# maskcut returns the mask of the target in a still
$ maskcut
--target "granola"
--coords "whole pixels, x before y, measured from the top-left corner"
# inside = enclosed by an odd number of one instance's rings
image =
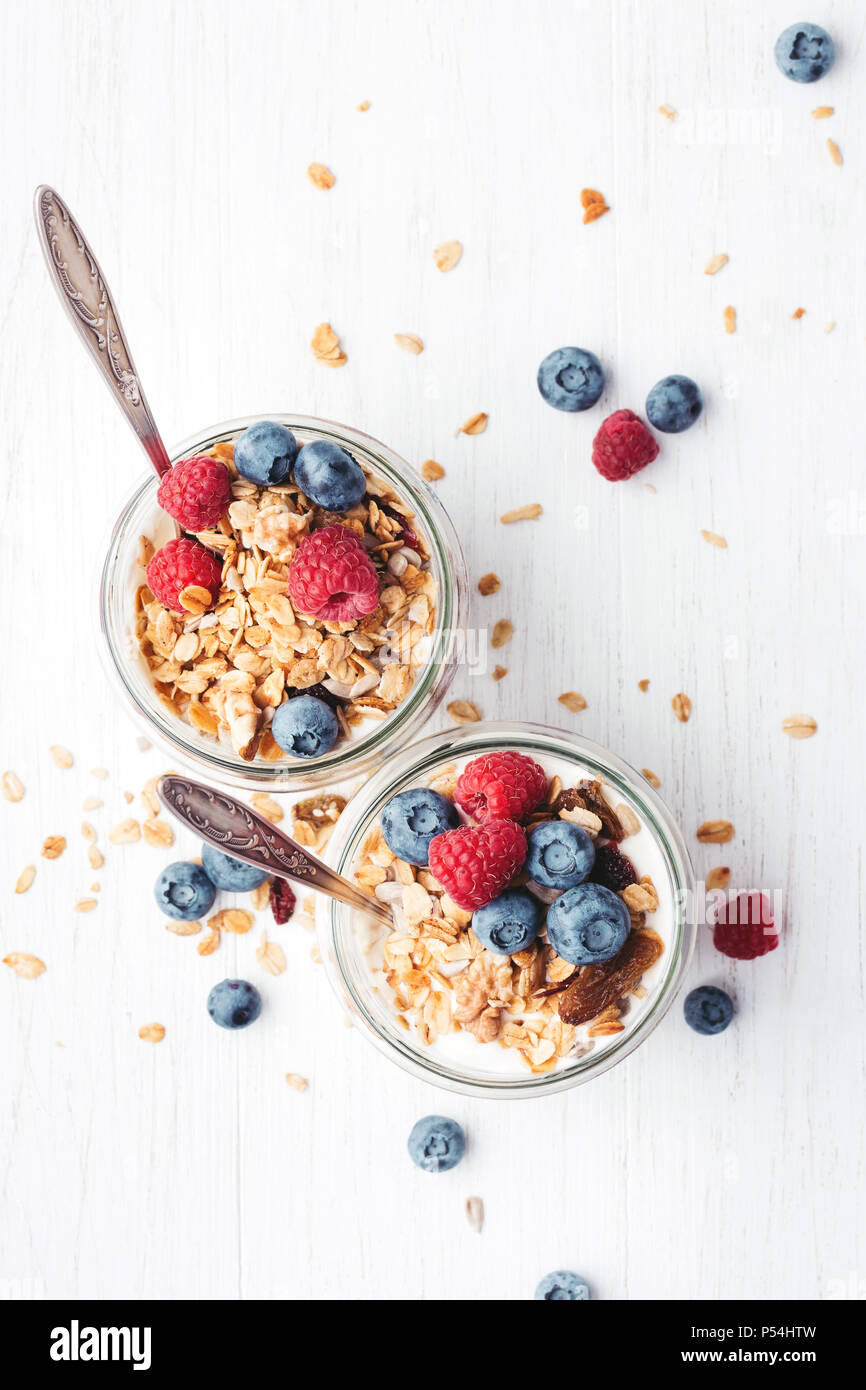
[[[387,485],[366,471],[367,491],[359,504],[338,516],[311,503],[294,482],[264,487],[239,477],[233,463],[234,445],[228,440],[210,450],[232,473],[232,501],[218,527],[198,534],[198,540],[223,560],[220,592],[212,611],[177,613],[164,608],[140,576],[135,595],[134,629],[137,646],[161,703],[205,739],[228,744],[244,761],[289,762],[269,731],[274,712],[284,700],[304,691],[325,699],[336,711],[344,741],[369,720],[385,720],[411,692],[417,672],[429,658],[437,615],[437,594],[427,547],[405,502]],[[351,528],[363,541],[380,577],[380,601],[377,610],[356,622],[325,622],[297,615],[287,593],[288,569],[301,537],[336,520]]]

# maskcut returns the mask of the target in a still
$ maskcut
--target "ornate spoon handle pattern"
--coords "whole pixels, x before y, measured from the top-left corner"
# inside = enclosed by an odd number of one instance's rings
[[[392,914],[386,906],[338,874],[246,805],[226,794],[183,777],[162,776],[156,788],[162,802],[178,819],[221,850],[268,873],[296,882],[332,897],[390,926],[394,926]]]
[[[40,242],[52,280],[81,340],[91,356],[157,472],[161,476],[170,469],[170,461],[146,401],[112,297],[92,249],[60,196],[49,186],[41,185],[35,193],[35,213]]]

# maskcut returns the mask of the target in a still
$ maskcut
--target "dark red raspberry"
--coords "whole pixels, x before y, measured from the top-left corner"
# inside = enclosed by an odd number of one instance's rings
[[[457,782],[454,799],[473,820],[482,823],[492,819],[503,818],[520,821],[537,806],[545,794],[548,783],[547,775],[533,759],[517,751],[504,751],[483,755],[469,762]]]
[[[764,955],[777,948],[779,939],[770,902],[766,895],[757,891],[737,893],[714,911],[713,942],[718,950],[729,957],[740,960],[750,960]]]
[[[274,877],[269,884],[269,902],[274,921],[278,925],[284,925],[289,921],[295,911],[296,903],[296,897],[288,881],[278,877]]]
[[[595,862],[590,876],[591,880],[615,892],[619,892],[638,881],[638,875],[630,859],[614,845],[596,845]]]
[[[377,571],[362,542],[351,527],[333,524],[315,531],[302,539],[291,563],[288,579],[289,596],[299,613],[326,622],[352,622],[373,612],[379,604]]]
[[[592,461],[599,473],[608,480],[613,481],[629,478],[655,459],[659,452],[658,444],[645,424],[631,410],[621,409],[612,414],[604,420],[595,437],[592,449]]]
[[[480,826],[463,827],[443,832],[433,838],[429,848],[429,867],[435,878],[457,905],[468,912],[484,906],[499,895],[523,865],[527,850],[525,834],[519,825],[508,819],[493,819]]]
[[[231,499],[231,475],[223,462],[207,456],[196,456],[177,462],[163,478],[158,489],[158,504],[187,531],[197,533],[217,525],[226,511]]]
[[[189,594],[185,605],[180,596],[188,587],[207,591],[210,597],[205,607],[211,608],[218,598],[221,581],[221,564],[215,555],[195,540],[185,537],[169,541],[155,553],[146,568],[147,584],[157,599],[167,608],[180,613],[203,612],[198,600],[205,601],[200,594]]]

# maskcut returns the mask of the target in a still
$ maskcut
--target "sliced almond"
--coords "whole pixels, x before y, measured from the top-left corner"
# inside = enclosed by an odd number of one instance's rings
[[[311,183],[317,188],[321,190],[327,190],[333,187],[335,182],[335,177],[328,167],[320,163],[313,162],[307,167],[307,175]]]
[[[64,769],[68,769],[72,767],[74,763],[74,759],[72,753],[64,747],[57,745],[52,745],[49,750],[53,760],[57,766]]]
[[[698,828],[696,833],[699,841],[703,843],[726,843],[733,839],[734,831],[734,825],[728,820],[719,819],[702,823]]]
[[[724,253],[718,253],[710,258],[705,267],[705,274],[712,277],[728,263],[729,259],[728,255]]]
[[[509,642],[514,632],[514,625],[508,620],[498,620],[494,626],[490,644],[493,649],[500,649]]]
[[[172,828],[164,819],[147,819],[142,822],[142,831],[145,842],[152,847],[166,848],[174,844],[175,838]]]
[[[482,716],[476,705],[470,701],[462,700],[457,700],[447,704],[447,713],[455,723],[463,725],[480,721]]]
[[[3,964],[7,965],[20,979],[35,979],[45,971],[46,967],[40,959],[27,953],[13,952],[3,958]]]
[[[679,692],[672,698],[671,705],[676,717],[682,723],[688,722],[692,708],[691,700],[683,692]]]
[[[584,697],[579,693],[575,691],[568,691],[558,696],[558,702],[562,704],[572,712],[577,713],[582,711],[587,708],[587,703]]]
[[[159,1023],[144,1024],[138,1031],[139,1039],[154,1043],[160,1042],[164,1039],[166,1031],[164,1026]]]
[[[812,716],[805,714],[794,714],[785,718],[782,723],[783,732],[792,738],[797,739],[811,738],[816,732],[818,727],[816,721]]]
[[[43,857],[49,860],[54,860],[60,857],[65,850],[67,843],[65,837],[61,835],[54,835],[46,838],[43,844],[41,852]]]
[[[705,541],[715,547],[724,549],[727,548],[727,542],[725,538],[718,534],[702,529],[700,534]]]
[[[17,774],[12,771],[5,771],[2,777],[2,787],[4,798],[11,802],[18,802],[25,796],[25,789],[23,784]]]
[[[418,336],[414,334],[404,333],[395,333],[394,338],[396,345],[403,350],[417,356],[422,353],[424,349],[424,344],[422,339]]]
[[[439,245],[435,248],[433,253],[435,264],[440,271],[445,272],[452,270],[459,262],[463,253],[463,246],[458,240],[450,240]]]
[[[460,427],[460,432],[467,435],[477,435],[486,431],[488,420],[488,415],[484,412],[478,412],[467,419]]]
[[[501,524],[510,524],[525,520],[537,519],[542,513],[542,508],[541,504],[534,503],[525,505],[507,512],[500,517]]]
[[[20,895],[27,892],[34,882],[36,874],[36,867],[28,864],[18,877],[15,887],[15,893]]]
[[[128,818],[117,825],[112,829],[108,837],[111,844],[118,845],[133,843],[139,841],[141,837],[141,826],[135,818]]]
[[[428,459],[422,464],[421,471],[422,477],[429,482],[437,481],[445,476],[445,470],[435,459]]]
[[[725,890],[729,885],[731,874],[730,868],[726,866],[717,866],[709,871],[705,880],[705,886],[708,891]]]
[[[273,941],[268,941],[267,937],[263,936],[262,944],[256,949],[256,956],[262,966],[270,973],[275,976],[284,972],[287,964],[285,954],[281,945]]]

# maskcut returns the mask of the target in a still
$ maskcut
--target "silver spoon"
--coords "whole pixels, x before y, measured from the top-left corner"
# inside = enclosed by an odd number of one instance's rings
[[[389,908],[334,871],[249,807],[225,793],[180,776],[166,774],[157,783],[158,797],[173,815],[198,835],[229,855],[266,872],[313,889],[371,916],[391,928],[396,924]]]
[[[34,207],[40,242],[52,280],[80,338],[94,361],[157,473],[160,477],[170,470],[171,463],[143,393],[114,302],[94,253],[66,205],[54,189],[42,184],[35,192]]]

